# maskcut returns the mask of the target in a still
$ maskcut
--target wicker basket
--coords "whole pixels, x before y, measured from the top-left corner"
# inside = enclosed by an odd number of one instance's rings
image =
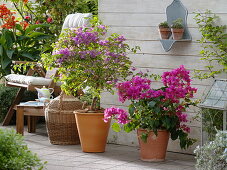
[[[63,93],[61,93],[61,95],[57,97],[50,102],[45,110],[45,117],[48,135],[51,144],[64,145],[68,145],[79,144],[80,142],[78,133],[75,118],[75,114],[74,116],[73,111],[80,109],[81,109],[83,104],[79,100],[72,96],[68,96]]]

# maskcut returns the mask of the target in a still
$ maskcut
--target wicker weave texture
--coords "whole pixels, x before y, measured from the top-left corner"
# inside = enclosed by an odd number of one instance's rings
[[[79,137],[76,124],[75,117],[73,111],[80,109],[81,109],[83,104],[79,100],[72,96],[66,96],[64,93],[63,96],[60,96],[51,101],[50,103],[45,110],[45,117],[46,123],[49,139],[51,144],[65,145],[69,145],[78,144],[80,143]]]

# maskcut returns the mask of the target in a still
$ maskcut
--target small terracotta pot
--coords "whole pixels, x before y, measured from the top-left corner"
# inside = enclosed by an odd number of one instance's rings
[[[105,147],[107,142],[107,138],[111,121],[110,121],[107,123],[106,124],[103,120],[104,116],[104,113],[83,113],[75,111],[75,115],[77,126],[78,131],[82,149],[83,152],[105,152]]]
[[[184,30],[185,29],[175,29],[171,28],[171,30],[173,37],[174,40],[181,40],[183,36]]]
[[[137,132],[140,148],[140,159],[144,161],[153,162],[165,161],[166,152],[169,138],[169,132],[164,130],[160,130],[159,129],[157,137],[151,130],[149,133],[146,144],[142,141],[140,135],[141,137],[142,133],[146,133],[147,131],[143,129],[138,129]]]
[[[161,39],[169,39],[169,38],[171,34],[171,30],[168,28],[159,28],[159,31]]]

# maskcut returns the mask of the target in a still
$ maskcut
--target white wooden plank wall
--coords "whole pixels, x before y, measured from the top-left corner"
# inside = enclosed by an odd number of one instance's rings
[[[136,67],[142,70],[149,69],[151,73],[163,74],[161,73],[172,69],[184,64],[186,68],[192,71],[195,69],[201,69],[205,71],[204,67],[206,63],[200,60],[199,53],[201,48],[199,43],[197,41],[201,37],[194,19],[194,12],[203,12],[207,9],[209,9],[220,16],[220,23],[227,24],[227,0],[181,0],[184,5],[188,10],[189,13],[188,18],[188,24],[189,30],[192,36],[192,42],[183,42],[174,44],[174,46],[171,51],[167,52],[163,50],[159,41],[159,35],[157,27],[159,23],[165,21],[166,19],[165,11],[167,6],[173,1],[171,0],[99,0],[99,17],[105,24],[110,26],[110,33],[118,33],[123,35],[127,38],[130,45],[137,45],[142,48],[138,55],[130,54],[130,57]],[[192,130],[191,136],[197,138],[198,142],[192,147],[186,151],[182,151],[179,147],[178,143],[170,141],[169,143],[168,150],[172,151],[192,153],[196,145],[200,144],[200,137],[201,123],[197,121],[193,120],[193,116],[197,113],[198,109],[194,107],[189,109],[187,113],[191,122],[189,124]],[[138,145],[136,135],[135,133],[125,134],[127,133],[114,133],[112,130],[109,136],[109,142],[130,145]],[[103,93],[101,102],[103,107],[109,107],[113,105],[125,108],[128,103],[123,104],[118,101],[117,95],[112,96],[110,93]],[[213,80],[205,80],[201,81],[194,78],[193,85],[198,88],[198,92],[195,97],[198,98],[202,98]],[[158,87],[161,83],[155,82],[153,87]]]

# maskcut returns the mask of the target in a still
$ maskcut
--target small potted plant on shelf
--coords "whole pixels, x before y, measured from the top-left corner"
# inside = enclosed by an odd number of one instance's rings
[[[181,18],[177,18],[179,19],[174,20],[171,26],[171,30],[173,37],[174,40],[178,40],[182,39],[184,31],[183,19]]]
[[[119,108],[112,107],[105,109],[104,122],[113,117],[117,122],[112,125],[113,130],[118,131],[120,130],[120,124],[124,124],[124,129],[127,133],[137,129],[138,138],[140,147],[140,152],[141,160],[148,161],[164,161],[169,137],[170,134],[172,140],[180,139],[180,148],[185,149],[194,143],[194,139],[188,137],[188,133],[190,132],[190,128],[185,124],[187,121],[187,114],[183,113],[190,105],[196,105],[198,101],[192,101],[191,99],[197,90],[190,85],[191,80],[189,76],[189,72],[182,65],[180,67],[171,71],[163,73],[162,78],[163,87],[156,89],[150,88],[151,80],[147,78],[146,74],[140,73],[140,75],[133,76],[131,80],[120,83],[117,84],[119,99],[122,103],[127,100],[131,100],[131,104],[129,105],[128,112]]]
[[[171,35],[171,31],[169,26],[167,22],[167,21],[160,23],[159,26],[159,32],[162,40],[163,39],[169,39],[170,35]]]
[[[44,54],[42,57],[44,63],[49,68],[59,67],[58,71],[60,75],[60,81],[64,82],[61,87],[68,94],[76,94],[77,91],[81,89],[88,89],[93,98],[91,106],[75,113],[78,130],[83,152],[104,152],[109,129],[110,121],[105,123],[103,122],[104,114],[104,109],[100,108],[100,94],[105,90],[113,93],[112,89],[119,80],[123,80],[131,74],[131,62],[127,56],[127,51],[131,51],[135,53],[139,47],[131,48],[125,42],[126,39],[122,36],[115,34],[110,35],[109,37],[105,36],[107,31],[107,27],[94,22],[91,27],[80,27],[73,30],[69,30],[65,33],[61,35],[59,40],[54,45],[55,52],[52,54]]]

